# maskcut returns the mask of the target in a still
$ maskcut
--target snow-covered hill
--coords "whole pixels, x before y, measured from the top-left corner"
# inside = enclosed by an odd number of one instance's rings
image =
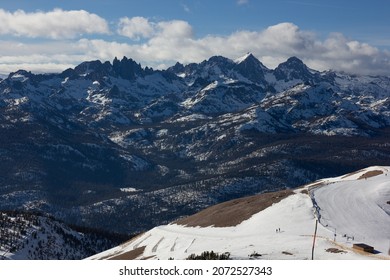
[[[315,220],[319,220],[314,253],[314,259],[390,259],[390,167],[373,166],[350,174],[334,178],[322,179],[294,190],[271,193],[235,200],[211,207],[185,219],[166,225],[154,228],[119,246],[89,258],[92,259],[184,259],[192,254],[199,255],[207,250],[222,254],[228,252],[233,259],[311,259]],[[374,254],[361,252],[351,247],[357,243],[364,243],[374,247]]]

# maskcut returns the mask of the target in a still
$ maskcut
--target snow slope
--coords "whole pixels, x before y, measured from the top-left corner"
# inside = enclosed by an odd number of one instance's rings
[[[390,169],[382,167],[372,167],[366,169],[363,174],[361,172],[348,176],[326,181],[325,185],[312,191],[313,196],[315,200],[320,207],[320,218],[321,224],[335,231],[338,236],[345,236],[344,238],[354,239],[369,244],[379,251],[387,253],[390,248],[390,204],[385,203],[390,201],[390,177],[387,175]],[[343,241],[342,237],[339,237]]]
[[[212,251],[220,253],[229,252],[232,259],[245,259],[252,258],[276,260],[281,259],[311,259],[314,229],[317,216],[319,220],[314,255],[314,259],[389,259],[390,239],[390,182],[388,175],[390,167],[371,167],[351,174],[335,178],[324,179],[298,189],[294,190],[293,194],[287,197],[234,226],[226,227],[192,227],[175,224],[171,224],[157,227],[119,246],[91,257],[88,259],[108,259],[112,258],[125,259],[185,259],[191,254],[199,254],[205,251]],[[376,254],[361,253],[351,248],[354,243],[365,243],[375,247]],[[220,211],[229,211],[222,207]]]

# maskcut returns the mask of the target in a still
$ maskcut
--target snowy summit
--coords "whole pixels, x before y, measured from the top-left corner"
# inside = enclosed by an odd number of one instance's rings
[[[185,259],[192,254],[198,255],[206,251],[213,251],[222,254],[228,252],[231,259],[311,259],[313,254],[314,259],[390,259],[390,184],[389,175],[390,167],[375,166],[342,176],[334,178],[323,179],[297,189],[257,195],[226,202],[206,209],[194,215],[167,225],[156,227],[119,246],[89,258],[92,259]],[[371,253],[358,249],[359,244],[365,244],[374,248]],[[314,251],[312,249],[316,220],[318,220]]]
[[[252,56],[252,53],[248,52],[246,54],[234,60],[235,63],[238,64],[239,64],[247,59],[248,57]]]

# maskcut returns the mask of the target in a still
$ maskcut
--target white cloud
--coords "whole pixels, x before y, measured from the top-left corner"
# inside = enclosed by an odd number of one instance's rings
[[[142,38],[148,38],[152,36],[154,32],[154,27],[152,23],[147,19],[143,17],[135,17],[131,18],[125,17],[120,19],[119,24],[118,32],[120,35],[128,37],[135,40],[138,40]]]
[[[173,38],[190,38],[193,36],[193,32],[192,28],[188,22],[180,20],[174,20],[170,21],[166,21],[160,22],[156,25],[159,31],[156,37]]]
[[[48,12],[43,12],[39,11],[31,13],[26,13],[25,11],[19,10],[11,12],[0,9],[0,35],[7,35],[22,36],[34,38],[41,37],[54,39],[73,38],[85,34],[90,34],[94,33],[105,34],[109,34],[109,28],[107,22],[102,18],[96,15],[83,10],[64,11],[60,9],[56,9]]]
[[[141,17],[126,18],[120,18],[118,32],[120,35],[128,37],[128,38],[138,40],[142,38],[171,38],[192,37],[192,28],[188,22],[180,20],[164,21],[159,22],[155,22],[149,21],[147,18]]]
[[[225,36],[217,35],[210,35],[199,38],[195,37],[193,27],[186,21],[177,20],[156,22],[145,18],[136,18],[123,18],[119,23],[118,32],[134,40],[143,38],[142,41],[117,42],[100,39],[89,39],[83,38],[76,41],[53,41],[23,45],[16,42],[0,42],[0,71],[21,65],[31,67],[26,69],[37,71],[43,62],[52,69],[58,64],[58,71],[62,71],[64,65],[77,65],[83,61],[99,59],[103,61],[111,61],[115,56],[119,58],[125,56],[130,57],[146,66],[159,67],[172,65],[178,61],[182,63],[200,62],[214,55],[221,55],[234,59],[247,52],[251,52],[263,62],[268,68],[273,68],[293,55],[302,59],[309,67],[319,70],[326,70],[331,69],[363,74],[383,74],[390,75],[390,51],[380,50],[368,44],[350,39],[341,34],[330,34],[324,39],[319,39],[314,33],[303,30],[293,23],[281,23],[256,31],[241,30]],[[11,71],[18,70],[21,66]]]
[[[187,22],[181,21],[166,22],[154,23],[155,33],[148,41],[141,45],[128,45],[135,59],[151,65],[167,64],[179,61],[183,63],[199,62],[213,55],[220,55],[235,58],[249,51],[255,54],[268,67],[273,68],[290,57],[295,56],[299,57],[311,67],[320,70],[332,69],[365,74],[389,74],[389,64],[390,56],[388,52],[382,51],[367,44],[348,39],[341,34],[331,34],[324,40],[319,40],[314,33],[302,30],[293,23],[281,23],[259,31],[239,31],[226,36],[208,36],[201,38],[194,38],[192,27]]]

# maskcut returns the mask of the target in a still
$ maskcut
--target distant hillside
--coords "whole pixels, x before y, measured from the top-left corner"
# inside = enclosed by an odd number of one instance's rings
[[[53,218],[43,214],[22,212],[18,211],[2,211],[0,214],[0,259],[43,260],[53,260],[51,259],[64,260],[81,259],[101,251],[104,247],[107,249],[120,243],[127,237],[123,235],[112,234],[98,230],[83,228],[72,228]]]

